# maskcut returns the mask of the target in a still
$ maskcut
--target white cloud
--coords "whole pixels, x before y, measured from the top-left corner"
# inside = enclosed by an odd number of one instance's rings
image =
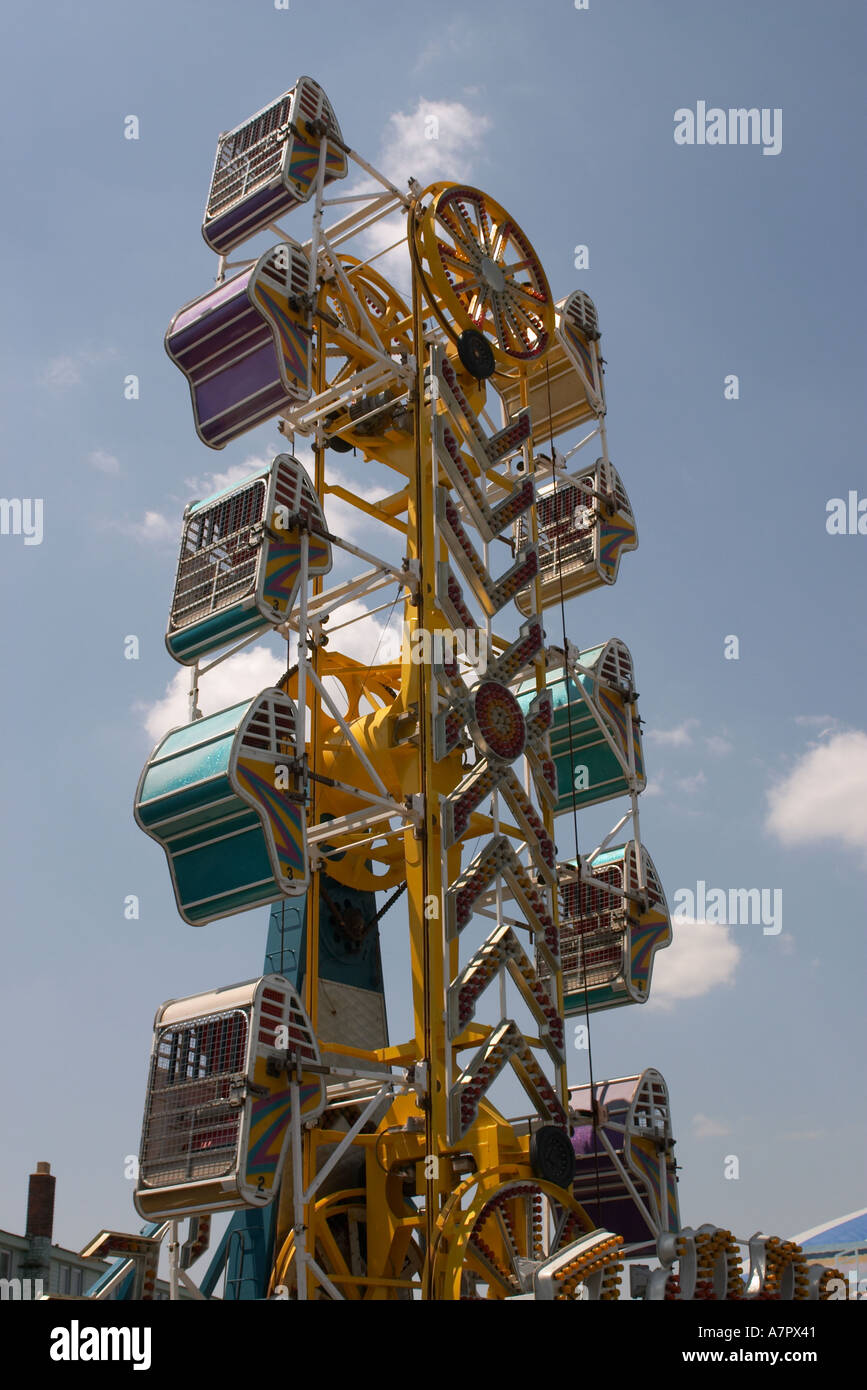
[[[286,659],[279,657],[267,647],[259,646],[240,653],[217,666],[200,680],[198,703],[203,715],[209,715],[255,695],[261,690],[277,683],[286,670]],[[163,698],[149,705],[139,704],[134,706],[154,743],[172,728],[188,723],[190,677],[190,668],[182,668],[176,672],[167,686]]]
[[[728,926],[689,918],[679,918],[672,923],[673,939],[669,947],[657,953],[654,958],[651,993],[646,1007],[668,1009],[681,1000],[698,998],[721,986],[732,984],[742,953]]]
[[[642,794],[643,797],[656,797],[665,798],[672,803],[679,797],[693,797],[707,782],[706,774],[700,769],[693,775],[680,777],[667,775],[664,769],[653,774]],[[694,815],[699,813],[681,804],[679,809],[682,814]]]
[[[180,539],[179,521],[168,518],[160,512],[148,510],[140,522],[120,522],[114,523],[117,529],[139,541],[148,544],[164,545],[170,542],[177,544]]]
[[[352,600],[335,612],[325,629],[329,636],[328,651],[337,651],[367,665],[375,663],[382,664],[398,660],[400,656],[403,614],[403,605],[399,597],[391,614],[388,609],[384,613],[370,615],[366,606],[358,601]],[[381,602],[387,602],[398,588],[395,581],[395,590],[383,591]]]
[[[387,557],[390,547],[387,541],[398,534],[390,530],[383,536],[383,525],[341,498],[326,493],[323,502],[328,528],[335,535],[371,550],[375,554]],[[369,468],[365,464],[358,469],[358,476],[351,476],[328,463],[326,477],[329,485],[342,487],[348,492],[371,504],[381,501],[398,488],[399,478],[394,488],[388,488],[364,477]],[[336,550],[334,556],[335,562],[339,559],[340,551]]]
[[[296,659],[296,641],[293,637],[284,656],[265,646],[255,646],[217,665],[200,678],[198,704],[203,715],[212,714],[277,683]],[[335,623],[342,624],[354,619],[350,625],[337,631],[326,625],[330,638],[326,652],[346,655],[365,665],[382,664],[399,659],[402,633],[402,604],[397,602],[393,613],[373,614],[359,601],[350,601],[334,615]],[[176,672],[166,687],[162,698],[150,704],[140,702],[134,707],[148,732],[155,742],[171,728],[188,722],[191,670],[185,667]],[[346,710],[342,688],[335,678],[325,677],[325,685],[340,711]]]
[[[206,498],[240,483],[246,478],[262,469],[270,466],[280,449],[276,449],[268,457],[250,456],[240,463],[230,465],[225,471],[202,474],[198,477],[184,478],[184,485],[191,497],[201,500]],[[288,441],[283,451],[288,452]]]
[[[725,1136],[731,1133],[730,1127],[722,1121],[698,1112],[692,1119],[693,1134],[695,1138],[700,1139]]]
[[[53,387],[64,387],[78,384],[81,380],[81,364],[74,356],[64,355],[50,360],[43,372],[42,379],[43,384]]]
[[[250,455],[241,464],[233,464],[223,472],[213,472],[183,479],[188,499],[194,497],[201,500],[241,482],[261,469],[269,467],[279,452],[292,452],[313,480],[314,458],[312,446],[302,436],[297,436],[293,447],[287,439],[264,456]],[[378,527],[378,523],[340,498],[326,495],[323,502],[328,528],[337,536],[364,545],[362,533]],[[359,466],[356,477],[333,464],[334,454],[327,454],[326,477],[330,485],[339,486],[371,503],[375,503],[390,495],[399,485],[399,478],[391,489],[370,480],[368,465]],[[384,553],[382,545],[371,545],[377,553]],[[334,564],[339,562],[340,552],[335,551]]]
[[[687,795],[694,795],[700,787],[704,786],[707,780],[706,775],[700,768],[695,774],[688,776],[675,779],[675,784],[680,791]]]
[[[478,154],[483,138],[491,128],[492,122],[488,116],[473,111],[460,101],[428,100],[422,96],[413,111],[392,113],[387,122],[380,149],[381,170],[399,187],[404,187],[408,177],[413,176],[423,185],[441,179],[464,181]]]
[[[438,25],[437,37],[428,39],[420,51],[412,70],[414,74],[444,58],[453,62],[463,58],[475,48],[470,20],[466,14],[458,21],[452,21],[446,26]]]
[[[692,744],[692,737],[691,730],[700,723],[697,719],[691,718],[669,730],[649,729],[644,736],[648,742],[670,747],[684,747]]]
[[[705,739],[705,744],[708,750],[713,756],[720,757],[725,756],[733,750],[733,744],[727,739],[719,735],[712,735]]]
[[[110,347],[96,350],[83,348],[68,354],[61,354],[49,360],[41,375],[40,381],[48,387],[60,389],[80,384],[87,369],[92,366],[101,364],[116,356],[116,349]]]
[[[790,847],[830,840],[850,848],[867,851],[867,733],[859,730],[836,733],[827,741],[803,754],[791,772],[767,793],[769,807],[765,826],[783,845]]]
[[[97,450],[90,453],[88,457],[88,461],[93,468],[100,472],[111,475],[117,475],[120,471],[120,464],[118,459],[114,455],[102,450]]]
[[[112,523],[116,528],[140,542],[155,545],[180,544],[183,505],[193,497],[203,499],[233,485],[270,464],[278,449],[266,458],[251,456],[239,464],[233,464],[227,470],[184,479],[185,500],[170,517],[156,510],[147,510],[141,521]],[[90,455],[91,465],[108,474],[119,470],[119,462],[110,455],[101,453]],[[178,498],[171,498],[173,502],[178,503]]]
[[[457,101],[429,100],[421,96],[414,110],[393,112],[387,119],[376,165],[400,190],[406,190],[408,178],[413,177],[423,186],[438,180],[465,182],[471,180],[484,138],[492,125],[491,118]],[[406,235],[406,218],[402,212],[378,221],[360,236],[367,257],[373,257]],[[400,246],[375,260],[374,268],[386,276],[404,296],[408,296],[411,286],[409,261],[406,246]],[[351,193],[380,191],[380,185],[368,178],[354,183]]]
[[[372,269],[383,275],[398,291],[408,303],[411,295],[411,274],[407,247],[403,244],[395,246],[406,234],[406,220],[404,214],[391,214],[375,223],[359,235],[359,243],[363,248],[363,258],[373,260]],[[375,192],[381,187],[371,181],[363,187],[354,187],[353,192]],[[397,182],[399,187],[405,184],[405,179]],[[387,251],[388,246],[395,248]]]

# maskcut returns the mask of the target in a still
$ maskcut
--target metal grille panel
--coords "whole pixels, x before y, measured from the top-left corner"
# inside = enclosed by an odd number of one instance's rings
[[[627,688],[631,690],[634,684],[634,673],[631,656],[625,645],[617,639],[611,639],[606,646],[601,662],[598,668],[598,674],[606,681],[618,688]]]
[[[246,123],[220,138],[206,216],[209,220],[238,200],[277,180],[280,174],[289,127],[294,90],[286,94]]]
[[[563,598],[569,598],[589,585],[612,582],[619,562],[619,551],[614,551],[614,561],[600,538],[600,527],[606,536],[612,507],[618,528],[633,525],[631,506],[620,476],[608,459],[599,458],[593,466],[576,475],[558,478],[555,484],[546,484],[537,494],[539,573],[542,584],[542,603],[544,608],[559,601],[562,583]],[[531,542],[527,517],[521,517],[517,527],[516,543],[518,548]],[[626,549],[633,549],[637,543],[634,539],[622,541]],[[521,611],[528,611],[525,601]]]
[[[295,755],[295,722],[294,709],[287,697],[282,695],[277,698],[261,698],[249,720],[241,742],[241,751],[262,752],[274,755]]]
[[[670,1140],[672,1132],[667,1088],[660,1074],[645,1074],[643,1083],[639,1088],[632,1107],[632,1118],[634,1127],[639,1133],[644,1130]]]
[[[580,482],[572,479],[537,497],[537,513],[539,537],[539,560],[540,574],[543,580],[549,580],[561,571],[565,575],[592,562],[594,555],[594,542],[596,523],[592,494],[593,478],[591,473],[585,491]],[[530,543],[527,519],[522,517],[518,529],[518,549]]]
[[[630,502],[621,478],[609,462],[605,462],[600,473],[600,490],[613,494],[617,510],[624,514],[632,515]]]
[[[141,1154],[141,1179],[148,1187],[161,1187],[229,1174],[235,1167],[243,1111],[238,1095],[245,1079],[248,1027],[248,1014],[238,1009],[163,1028],[159,1035],[152,1066]]]
[[[646,894],[651,907],[667,912],[666,898],[661,883],[654,865],[646,851],[643,849]],[[629,875],[628,890],[636,894],[640,893],[638,869],[638,860],[633,846],[629,845],[626,855]]]
[[[313,531],[321,535],[327,534],[327,528],[319,500],[301,464],[291,456],[282,456],[283,462],[277,470],[274,499],[275,503],[285,508],[290,517],[300,515]]]
[[[586,981],[587,988],[603,986],[611,982],[622,972],[626,918],[626,902],[619,894],[606,891],[602,886],[576,881],[562,886],[560,946],[565,994],[583,990]],[[595,880],[616,889],[623,889],[623,870],[621,864],[611,864],[593,871]]]
[[[170,620],[170,629],[185,627],[236,602],[254,591],[259,545],[251,543],[251,529],[262,520],[267,480],[258,479],[252,483],[207,507],[195,511],[186,522],[181,548]]]
[[[598,323],[598,315],[595,305],[590,296],[583,292],[575,292],[571,297],[569,312],[569,319],[588,341],[598,340],[601,336]]]

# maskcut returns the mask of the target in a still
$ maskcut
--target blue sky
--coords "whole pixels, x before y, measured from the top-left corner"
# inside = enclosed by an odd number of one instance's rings
[[[269,0],[6,7],[0,53],[8,213],[3,222],[2,496],[45,500],[42,544],[0,534],[6,658],[2,816],[4,1116],[0,1142],[0,1227],[22,1230],[26,1174],[44,1158],[59,1176],[56,1239],[78,1247],[102,1225],[136,1226],[123,1158],[137,1148],[153,1012],[162,1001],[258,972],[267,913],[246,914],[194,931],[177,918],[162,855],[133,825],[132,794],[176,675],[163,643],[182,506],[220,476],[277,451],[277,430],[265,425],[215,455],[195,438],[185,383],[161,346],[171,314],[210,285],[215,264],[198,231],[217,137],[308,73],[326,87],[348,143],[396,177],[464,179],[491,192],[528,231],[557,297],[581,287],[596,300],[607,367],[608,446],[635,508],[641,548],[624,558],[618,584],[569,604],[569,637],[584,648],[616,634],[632,649],[647,732],[642,832],[669,895],[696,886],[781,890],[783,929],[684,927],[658,965],[654,999],[593,1019],[594,1068],[599,1078],[659,1067],[670,1085],[685,1220],[788,1235],[863,1205],[862,1043],[867,795],[864,589],[867,536],[826,532],[828,499],[867,494],[863,455],[863,125],[858,97],[864,58],[863,8],[853,3],[596,0],[422,5],[323,3],[277,11]],[[782,109],[782,151],[674,144],[674,111],[697,103]],[[405,1034],[402,925],[394,914],[382,924],[393,1038]],[[266,642],[243,670],[251,694],[272,678]],[[442,118],[436,149],[421,134],[431,110]],[[140,920],[123,919],[125,895],[140,896]],[[140,376],[140,400],[123,399],[126,374]],[[141,659],[124,660],[125,635],[139,636]],[[140,140],[122,138],[126,115],[139,116]],[[740,399],[724,400],[726,374],[739,375]],[[569,1078],[584,1081],[583,1053],[572,1052]],[[739,1157],[739,1179],[723,1178],[726,1155]],[[577,244],[589,246],[589,268],[574,269]],[[723,658],[728,635],[739,637],[739,660]],[[582,849],[602,821],[582,819]]]

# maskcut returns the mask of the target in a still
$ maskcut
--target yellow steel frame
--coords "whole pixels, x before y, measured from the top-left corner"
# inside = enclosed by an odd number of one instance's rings
[[[376,1063],[426,1071],[421,1103],[415,1091],[396,1095],[373,1133],[358,1133],[351,1147],[364,1169],[364,1186],[319,1194],[306,1206],[304,1242],[331,1285],[328,1289],[309,1265],[306,1272],[307,1296],[359,1299],[459,1299],[462,1269],[474,1223],[499,1190],[520,1180],[567,1212],[584,1231],[593,1225],[568,1192],[536,1180],[529,1165],[529,1135],[519,1135],[488,1103],[482,1103],[477,1121],[461,1142],[460,1153],[473,1156],[474,1176],[463,1181],[447,1136],[448,1079],[459,1051],[476,1046],[492,1030],[474,1023],[449,1044],[445,1027],[446,965],[451,979],[458,973],[458,942],[445,946],[440,798],[452,792],[462,776],[460,753],[433,759],[432,665],[405,661],[367,670],[340,655],[314,648],[310,664],[315,674],[337,675],[347,692],[349,726],[395,797],[421,797],[422,815],[391,838],[387,852],[372,848],[362,832],[336,834],[341,861],[328,861],[328,873],[349,884],[375,886],[362,865],[366,857],[383,860],[386,870],[376,888],[406,879],[415,1037],[405,1045],[368,1052],[320,1039],[321,1048],[362,1066]],[[417,573],[417,590],[404,601],[405,634],[452,627],[436,603],[435,560],[447,558],[444,542],[436,539],[433,507],[435,483],[430,410],[425,406],[426,324],[431,309],[424,301],[417,255],[413,262],[411,340],[415,347],[416,380],[412,394],[413,438],[394,430],[374,442],[345,428],[340,434],[405,478],[405,486],[377,507],[326,483],[322,437],[316,449],[316,491],[322,497],[332,493],[405,533],[410,572]],[[372,792],[372,781],[323,706],[316,688],[308,682],[311,725],[310,771]],[[280,1200],[271,1293],[289,1284],[297,1293],[298,1237],[294,1228],[291,1180],[286,1178]],[[328,1127],[328,1112],[304,1137],[303,1178],[305,1190],[342,1132]],[[315,879],[308,903],[306,1006],[317,1032],[318,904]],[[359,808],[346,793],[319,787],[314,777],[310,823]],[[325,389],[328,340],[343,342],[332,322],[318,326],[317,390]],[[364,1273],[353,1268],[345,1247],[352,1224],[364,1226]],[[445,880],[452,884],[460,873],[461,844],[446,852]],[[485,387],[464,373],[465,393],[480,410]],[[470,833],[491,830],[491,819],[479,812],[471,820]],[[422,215],[421,200],[408,213],[410,242]],[[557,1067],[556,1086],[563,1104],[567,1100],[565,1066]],[[373,714],[360,714],[361,690],[380,706]],[[408,1210],[404,1193],[408,1180],[423,1205]],[[533,472],[532,448],[525,447],[525,465]],[[557,1005],[562,1013],[562,979],[557,977]],[[492,1298],[509,1291],[494,1279]],[[400,741],[399,730],[411,730],[414,741]],[[399,300],[387,299],[394,323]],[[518,829],[504,823],[501,830],[520,837]],[[553,815],[545,810],[546,829],[553,830]],[[522,401],[527,402],[526,374],[522,375]],[[342,1222],[343,1246],[334,1233]],[[507,644],[494,636],[495,651]]]

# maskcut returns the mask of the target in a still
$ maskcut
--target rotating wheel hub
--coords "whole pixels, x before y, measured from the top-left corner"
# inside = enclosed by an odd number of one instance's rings
[[[511,217],[491,196],[466,185],[433,184],[421,197],[432,196],[415,223],[411,237],[411,247],[427,300],[442,326],[456,342],[465,330],[481,331],[489,341],[496,362],[501,372],[515,372],[522,364],[540,359],[551,345],[554,327],[554,303],[545,273],[528,237]]]

